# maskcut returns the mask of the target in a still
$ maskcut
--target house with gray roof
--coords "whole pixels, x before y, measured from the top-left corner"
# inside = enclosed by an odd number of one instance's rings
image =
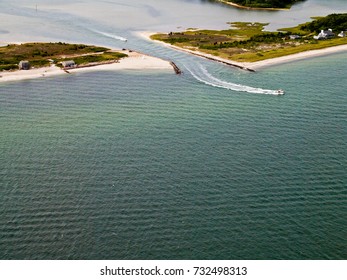
[[[332,29],[327,29],[329,30],[321,30],[321,31],[318,35],[313,37],[314,39],[319,40],[329,39],[335,37],[335,33],[332,32]]]
[[[346,37],[346,31],[342,31],[337,35],[342,38]]]
[[[25,61],[24,60],[20,61],[18,66],[19,68],[19,70],[28,70],[30,69],[30,65],[29,61]]]
[[[69,61],[64,61],[62,62],[62,66],[65,68],[75,68],[77,66],[75,62],[72,60],[67,60]]]

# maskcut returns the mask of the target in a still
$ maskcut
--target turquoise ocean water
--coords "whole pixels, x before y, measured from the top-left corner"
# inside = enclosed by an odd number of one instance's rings
[[[347,255],[347,142],[346,52],[264,69],[256,73],[248,73],[171,50],[143,40],[134,35],[135,28],[111,30],[117,24],[101,18],[93,22],[85,15],[73,15],[47,6],[39,18],[34,18],[32,8],[22,9],[19,15],[3,6],[3,13],[9,18],[20,16],[38,22],[51,18],[49,24],[57,28],[56,39],[68,37],[60,27],[59,16],[77,17],[70,31],[82,41],[122,47],[123,43],[94,31],[126,37],[130,46],[146,53],[172,59],[184,70],[183,76],[175,76],[173,72],[143,71],[94,72],[0,84],[0,259],[346,259]],[[164,19],[165,7],[146,6],[138,1],[130,7],[124,3],[108,1],[136,14],[136,7],[146,8],[151,20],[143,16],[147,29],[159,24],[155,21],[170,24]],[[203,7],[197,13],[206,13],[213,5],[197,1],[172,1],[188,7]],[[3,39],[19,32],[20,26],[13,22],[13,29],[3,30]],[[285,96],[264,94],[279,88],[285,89]],[[217,10],[240,12],[218,5]],[[316,7],[323,1],[307,1]],[[88,34],[86,26],[94,26]]]

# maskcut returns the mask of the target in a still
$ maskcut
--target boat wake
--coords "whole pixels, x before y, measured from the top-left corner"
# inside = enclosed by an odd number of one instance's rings
[[[235,91],[253,93],[257,94],[278,95],[283,95],[285,91],[281,90],[274,90],[258,88],[248,86],[229,82],[218,79],[208,72],[206,68],[199,64],[199,67],[195,70],[194,71],[185,66],[185,67],[191,74],[194,78],[203,83],[214,87],[222,88]]]
[[[114,34],[109,33],[96,30],[92,29],[91,30],[92,32],[102,35],[106,37],[111,38],[117,40],[123,41],[126,42],[127,40],[128,39]]]

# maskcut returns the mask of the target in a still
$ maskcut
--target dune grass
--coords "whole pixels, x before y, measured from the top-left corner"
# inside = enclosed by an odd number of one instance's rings
[[[84,64],[90,62],[100,62],[113,60],[117,60],[128,55],[111,51],[107,48],[80,44],[70,44],[59,42],[57,43],[35,43],[15,44],[11,44],[0,48],[0,71],[7,70],[18,69],[18,65],[21,60],[29,60],[31,67],[39,67],[48,66],[52,60],[57,62],[60,61],[73,59],[78,64]]]

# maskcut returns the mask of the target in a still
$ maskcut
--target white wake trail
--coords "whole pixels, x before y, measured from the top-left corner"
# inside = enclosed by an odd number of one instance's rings
[[[211,86],[216,87],[222,88],[230,90],[244,92],[260,94],[278,95],[282,95],[284,93],[277,90],[273,90],[258,88],[256,88],[244,85],[229,82],[221,80],[215,77],[207,71],[207,69],[201,65],[199,65],[200,72],[201,73],[192,71],[192,70],[185,66],[186,69],[191,73],[194,78],[201,82]]]
[[[92,29],[91,30],[92,32],[102,35],[106,37],[107,37],[118,40],[126,42],[127,40],[128,39],[114,34],[109,33],[96,30]]]

